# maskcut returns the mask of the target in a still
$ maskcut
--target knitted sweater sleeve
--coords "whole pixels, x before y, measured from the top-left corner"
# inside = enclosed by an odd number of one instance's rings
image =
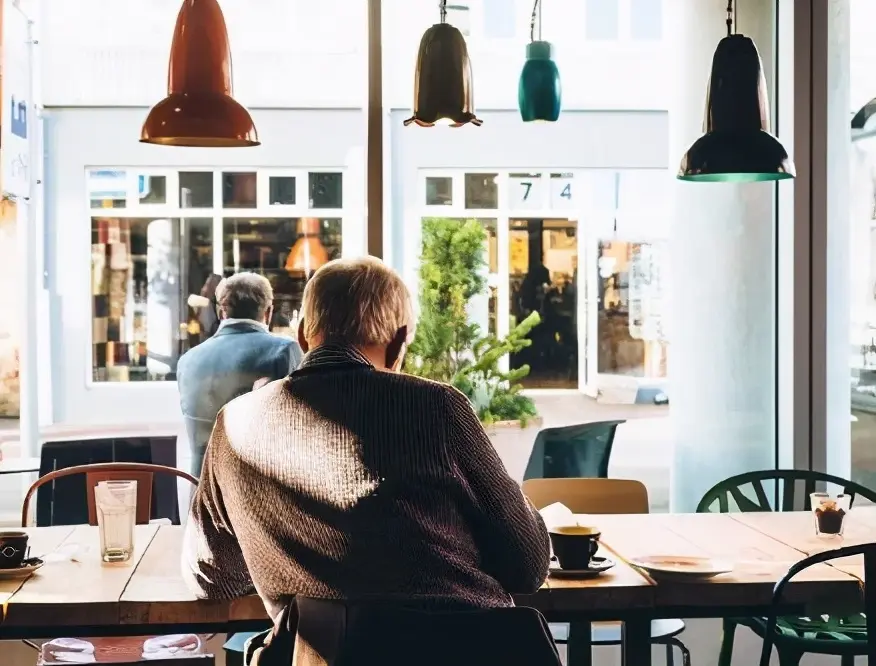
[[[455,389],[450,389],[445,393],[447,404],[448,441],[464,496],[467,502],[466,513],[469,517],[475,542],[481,552],[481,566],[510,593],[535,593],[547,577],[550,558],[550,546],[546,527],[540,515],[525,497],[519,485],[510,477],[467,398]]]
[[[244,557],[223,503],[220,485],[223,463],[231,453],[224,424],[224,409],[219,412],[206,452],[200,482],[194,494],[185,531],[182,559],[182,571],[188,587],[200,599],[227,599],[244,596],[253,593],[254,589]]]

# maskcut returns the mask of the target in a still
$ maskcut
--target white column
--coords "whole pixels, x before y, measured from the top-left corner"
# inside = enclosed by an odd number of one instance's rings
[[[677,85],[669,106],[669,166],[673,181],[674,213],[670,228],[669,269],[669,359],[670,415],[675,440],[671,481],[671,510],[692,512],[705,491],[724,478],[742,472],[775,467],[776,431],[775,249],[774,220],[775,185],[771,183],[726,184],[690,183],[673,180],[683,153],[701,135],[708,79],[715,46],[726,33],[726,0],[674,0],[668,4],[669,43],[675,51],[669,78]],[[737,0],[737,31],[755,39],[767,72],[768,89],[772,90],[774,3],[761,0]]]

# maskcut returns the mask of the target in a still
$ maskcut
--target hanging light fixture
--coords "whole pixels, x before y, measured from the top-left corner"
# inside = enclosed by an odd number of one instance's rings
[[[405,126],[415,123],[424,127],[431,127],[438,123],[447,123],[456,128],[469,123],[479,127],[482,123],[474,114],[471,64],[465,39],[459,30],[446,22],[447,0],[440,0],[440,22],[432,26],[424,33],[420,44],[415,75],[413,116],[403,122]]]
[[[141,130],[141,142],[174,146],[207,147],[240,147],[260,145],[254,123],[248,111],[232,97],[232,65],[228,33],[222,12],[216,0],[184,0],[177,18],[171,49],[168,72],[168,96],[152,108]]]
[[[701,182],[748,182],[781,180],[795,178],[795,167],[783,145],[770,133],[768,96],[760,56],[753,41],[743,35],[733,33],[734,17],[733,0],[727,0],[727,36],[720,41],[714,54],[706,104],[704,124],[704,135],[693,144],[683,157],[677,177],[682,180]]]
[[[329,260],[328,254],[319,237],[320,227],[320,220],[316,218],[300,218],[297,226],[298,238],[292,247],[285,264],[285,269],[291,276],[309,278],[311,274]]]
[[[526,61],[520,75],[518,87],[518,105],[523,122],[540,121],[555,122],[559,117],[561,105],[561,86],[558,68],[552,57],[552,46],[549,42],[541,40],[541,0],[535,0],[530,23],[530,42],[526,48]],[[536,22],[538,26],[538,40],[536,40]]]

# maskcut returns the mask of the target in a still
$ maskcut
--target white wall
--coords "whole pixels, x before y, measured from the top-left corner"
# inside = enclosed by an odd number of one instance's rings
[[[94,423],[170,422],[180,417],[176,385],[172,382],[91,384],[90,214],[85,187],[87,166],[143,167],[147,166],[184,167],[335,167],[351,164],[350,152],[360,155],[364,139],[364,123],[360,111],[258,110],[252,111],[264,145],[249,149],[179,149],[140,144],[137,139],[147,108],[124,109],[53,109],[46,112],[46,215],[53,360],[50,376],[43,379],[52,383],[55,423],[89,424]]]
[[[271,108],[360,107],[364,104],[366,73],[366,2],[359,0],[220,0],[227,21],[234,61],[235,94],[246,106]],[[44,97],[46,106],[149,106],[164,97],[169,49],[180,0],[40,0],[43,4]],[[544,39],[554,42],[564,90],[565,109],[665,109],[666,48],[663,41],[635,41],[629,38],[630,0],[620,0],[620,33],[617,42],[586,41],[584,0],[553,0],[543,3]],[[470,6],[471,35],[468,40],[475,78],[476,103],[479,109],[516,108],[517,82],[529,36],[530,0],[504,0],[490,4],[512,15],[516,33],[509,39],[496,39],[486,36],[483,23],[490,19],[483,0],[454,1]],[[417,50],[422,33],[438,19],[437,0],[383,0],[384,94],[388,108],[410,109]]]

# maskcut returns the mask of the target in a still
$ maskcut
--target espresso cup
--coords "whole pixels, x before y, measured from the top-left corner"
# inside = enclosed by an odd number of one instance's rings
[[[596,527],[576,526],[560,526],[550,529],[549,534],[552,545],[553,551],[562,569],[569,570],[581,570],[589,568],[591,560],[598,550],[598,541],[601,534]]]
[[[24,559],[27,550],[28,534],[23,531],[18,530],[16,531],[0,531],[0,569],[11,569],[20,567]]]

